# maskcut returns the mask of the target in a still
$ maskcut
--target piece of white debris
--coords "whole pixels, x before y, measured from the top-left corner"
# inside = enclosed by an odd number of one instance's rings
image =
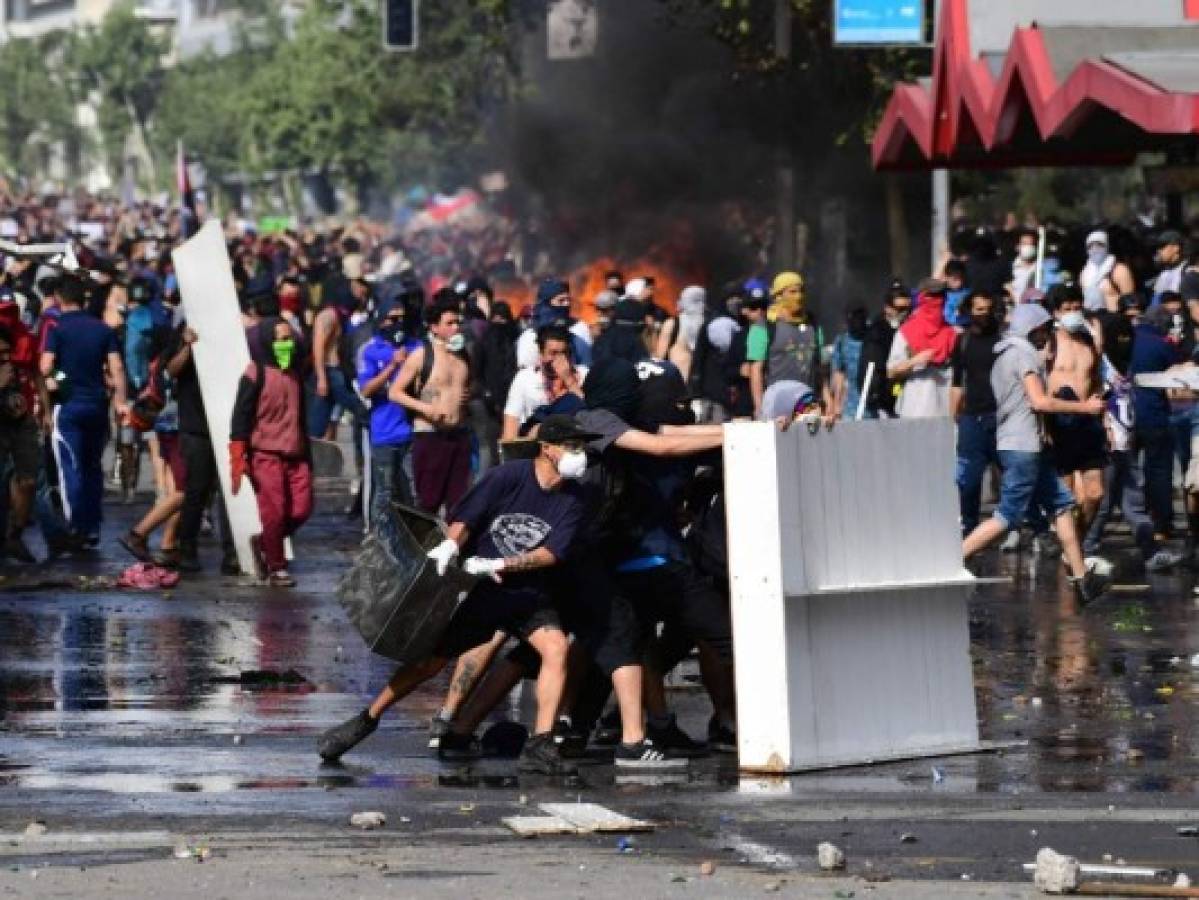
[[[1051,894],[1062,894],[1074,891],[1078,886],[1080,867],[1078,860],[1073,857],[1062,855],[1047,847],[1042,849],[1037,853],[1034,875],[1034,886],[1043,892]]]
[[[1179,873],[1175,881],[1174,886],[1176,888],[1183,889],[1190,888],[1192,884],[1191,880],[1187,874],[1183,873]]]
[[[381,827],[386,824],[386,817],[382,812],[374,811],[366,811],[352,814],[349,821],[351,826],[363,829],[373,829]]]
[[[842,850],[829,842],[822,842],[817,849],[817,858],[819,867],[827,872],[845,868],[846,862],[845,856]]]

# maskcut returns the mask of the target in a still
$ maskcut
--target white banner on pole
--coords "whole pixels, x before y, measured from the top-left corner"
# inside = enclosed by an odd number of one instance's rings
[[[210,220],[190,239],[172,252],[186,321],[198,336],[193,351],[221,485],[239,562],[243,572],[254,573],[255,567],[250,539],[262,531],[255,495],[248,478],[244,479],[237,495],[232,494],[227,448],[239,380],[251,360],[224,237],[219,221]]]

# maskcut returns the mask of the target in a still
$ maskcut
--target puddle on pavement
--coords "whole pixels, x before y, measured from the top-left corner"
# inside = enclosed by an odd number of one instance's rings
[[[486,775],[441,769],[419,749],[368,767],[325,773],[311,753],[311,737],[345,717],[389,675],[389,662],[369,656],[327,592],[292,594],[265,602],[254,592],[225,591],[210,584],[175,591],[172,599],[106,593],[2,595],[0,608],[0,783],[30,788],[162,793],[383,788],[406,789],[512,789],[520,784],[509,764],[491,760]],[[775,779],[741,778],[724,762],[707,760],[683,776],[615,775],[607,768],[584,772],[584,780],[631,792],[664,788],[731,790],[761,796],[847,791],[1048,793],[1082,791],[1199,793],[1198,671],[1190,662],[1199,651],[1199,609],[1190,597],[1191,577],[1154,578],[1149,594],[1110,596],[1082,612],[1058,584],[1050,562],[1042,562],[1030,581],[1027,560],[1002,559],[982,574],[1015,575],[1014,584],[983,586],[971,603],[971,635],[981,732],[986,741],[1027,741],[1025,749],[929,762],[898,763]],[[285,765],[275,766],[268,747],[230,774],[215,773],[193,759],[130,767],[101,740],[190,747],[201,755],[225,735],[241,733],[264,744],[279,737],[304,738],[276,748]],[[382,734],[413,744],[442,699],[443,679],[410,698]],[[683,728],[701,735],[707,720],[707,703],[699,691],[672,692]],[[24,752],[19,740],[52,742],[51,758]],[[98,771],[90,757],[98,753],[112,771]],[[272,769],[283,777],[255,777]],[[329,571],[342,565],[328,556]],[[408,732],[396,737],[396,722]]]

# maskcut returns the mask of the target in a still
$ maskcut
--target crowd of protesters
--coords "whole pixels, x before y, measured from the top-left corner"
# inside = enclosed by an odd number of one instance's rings
[[[1157,271],[1147,278],[1145,260],[1113,252],[1110,232],[1094,229],[1074,248],[1032,230],[1014,232],[1005,251],[986,229],[961,234],[938,271],[910,286],[895,278],[876,304],[854,305],[835,327],[798,272],[782,271],[715,289],[694,284],[667,298],[644,273],[611,271],[596,296],[578,297],[565,279],[539,278],[529,306],[513,308],[488,276],[513,274],[501,231],[467,242],[426,235],[410,241],[371,227],[258,234],[240,227],[226,233],[251,362],[239,380],[227,447],[214,447],[192,350],[199,336],[182,313],[169,251],[183,239],[181,215],[147,205],[121,210],[93,202],[0,204],[0,233],[18,244],[71,241],[71,254],[13,252],[0,285],[0,460],[8,479],[3,554],[17,564],[34,562],[24,531],[35,522],[49,557],[92,552],[99,545],[106,486],[125,503],[135,502],[143,460],[152,465],[155,500],[120,541],[146,579],[204,571],[199,550],[207,524],[219,534],[222,573],[241,573],[216,478],[227,457],[233,491],[252,485],[263,527],[252,543],[258,577],[274,588],[293,586],[284,547],[313,511],[313,447],[348,426],[358,471],[347,510],[359,529],[401,504],[445,519],[448,536],[429,556],[439,573],[454,565],[482,580],[455,614],[433,657],[400,667],[367,709],[321,737],[320,755],[335,760],[373,732],[383,712],[456,658],[455,676],[429,740],[446,759],[481,753],[474,731],[519,679],[536,679],[537,715],[519,764],[524,771],[562,774],[591,739],[613,743],[617,766],[675,769],[700,752],[736,750],[721,464],[722,423],[737,419],[834,424],[841,419],[954,417],[964,553],[968,559],[991,545],[1060,554],[1066,580],[1087,603],[1105,591],[1112,567],[1101,554],[1105,530],[1117,506],[1152,573],[1190,562],[1199,532],[1199,404],[1191,391],[1138,384],[1136,377],[1194,365],[1199,338],[1199,249],[1177,231],[1153,235]],[[706,742],[695,741],[675,724],[663,686],[666,674],[694,650],[713,707]],[[1175,532],[1175,483],[1183,484],[1184,532]],[[989,475],[995,503],[984,517]]]

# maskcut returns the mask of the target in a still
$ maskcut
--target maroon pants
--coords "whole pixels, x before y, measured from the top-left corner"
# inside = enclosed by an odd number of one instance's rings
[[[469,429],[459,429],[450,431],[416,432],[412,444],[414,483],[418,506],[426,512],[436,515],[444,504],[447,514],[461,499],[469,488],[471,472],[471,439]]]
[[[293,535],[310,516],[313,510],[313,494],[311,468],[306,460],[285,458],[271,453],[255,452],[251,455],[249,477],[256,494],[262,527],[261,547],[268,573],[286,570],[284,538]]]

